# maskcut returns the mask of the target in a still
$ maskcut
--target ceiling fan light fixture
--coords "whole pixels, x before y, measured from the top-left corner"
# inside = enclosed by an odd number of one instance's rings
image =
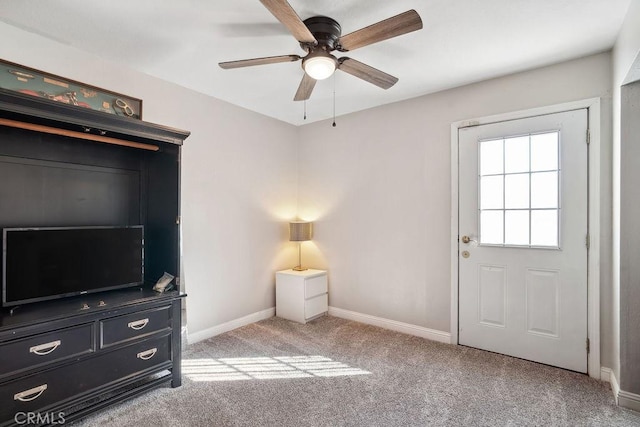
[[[319,50],[309,54],[303,61],[302,66],[307,75],[316,80],[323,80],[333,75],[337,67],[337,61],[335,57],[323,50]]]

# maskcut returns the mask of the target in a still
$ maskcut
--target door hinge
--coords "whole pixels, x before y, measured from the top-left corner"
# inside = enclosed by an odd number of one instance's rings
[[[590,235],[591,234],[587,233],[585,241],[585,244],[588,251],[590,248]]]
[[[588,355],[590,352],[590,340],[588,337],[586,340],[586,349]]]
[[[587,129],[586,134],[586,142],[588,146],[590,144],[591,136],[590,131],[591,130]]]

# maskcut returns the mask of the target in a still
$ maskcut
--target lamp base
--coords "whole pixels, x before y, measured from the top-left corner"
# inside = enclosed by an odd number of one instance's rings
[[[308,268],[300,266],[295,266],[297,267],[292,268],[292,270],[297,271],[304,271],[308,270]]]

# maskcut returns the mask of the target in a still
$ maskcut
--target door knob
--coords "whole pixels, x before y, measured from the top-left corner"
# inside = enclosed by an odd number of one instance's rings
[[[460,240],[464,243],[466,244],[473,243],[477,244],[477,240],[473,239],[470,237],[466,235],[464,236],[462,236]]]

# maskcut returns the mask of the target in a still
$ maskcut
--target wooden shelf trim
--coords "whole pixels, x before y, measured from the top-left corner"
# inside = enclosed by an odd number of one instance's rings
[[[45,133],[92,141],[141,149],[152,151],[158,151],[159,147],[155,145],[141,143],[115,138],[99,135],[74,131],[47,126],[28,123],[7,119],[0,118],[0,125]]]

